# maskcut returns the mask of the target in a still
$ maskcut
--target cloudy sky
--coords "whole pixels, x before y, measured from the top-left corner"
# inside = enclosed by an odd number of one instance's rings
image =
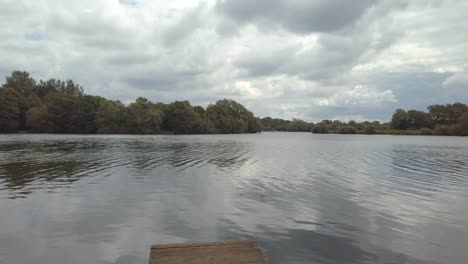
[[[468,1],[460,0],[341,0],[214,0],[208,1],[180,0],[0,0],[0,75],[5,76],[15,69],[28,71],[37,79],[58,78],[65,79],[70,78],[83,85],[87,93],[128,102],[141,95],[155,101],[169,102],[184,99],[203,106],[222,98],[232,98],[249,107],[256,115],[286,118],[300,118],[310,121],[326,119],[388,120],[395,108],[425,109],[427,105],[437,103],[468,102]]]

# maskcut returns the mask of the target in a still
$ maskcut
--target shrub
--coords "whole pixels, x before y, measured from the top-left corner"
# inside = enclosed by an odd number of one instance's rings
[[[436,135],[450,135],[451,133],[451,128],[449,126],[445,125],[438,125],[440,126],[436,126],[435,131],[434,131]]]
[[[364,129],[364,134],[376,134],[376,131],[374,127],[372,126],[366,126]]]
[[[355,134],[357,129],[352,126],[343,126],[339,129],[338,133],[343,134]]]
[[[314,125],[312,129],[312,133],[325,134],[329,133],[328,132],[328,128],[326,124],[322,123],[317,123],[319,124]]]
[[[463,136],[464,134],[463,127],[459,124],[454,125],[450,126],[451,133],[449,134],[453,135],[458,136]]]
[[[421,128],[420,131],[421,135],[431,135],[433,134],[433,130],[429,128]]]

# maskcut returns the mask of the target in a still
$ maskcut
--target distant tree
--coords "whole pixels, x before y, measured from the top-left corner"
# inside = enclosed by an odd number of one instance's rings
[[[163,123],[166,130],[171,131],[177,134],[185,134],[202,133],[206,132],[205,125],[203,121],[199,115],[194,109],[188,101],[176,101],[167,105],[165,111],[165,118]]]
[[[346,125],[339,128],[338,133],[343,134],[355,134],[356,132],[356,128],[352,126],[348,125]]]
[[[29,73],[25,71],[13,71],[10,76],[6,77],[6,81],[3,85],[4,88],[8,88],[16,90],[19,94],[25,98],[29,96],[33,91],[37,82],[34,79],[30,77]]]
[[[4,88],[0,88],[0,133],[11,133],[16,132],[20,124],[20,114],[18,100],[18,94],[16,90]]]
[[[288,123],[286,130],[292,132],[311,132],[312,128],[311,124],[299,119],[293,119],[292,121]]]
[[[428,108],[429,114],[433,122],[437,125],[441,125],[448,124],[449,116],[447,109],[447,107],[443,105],[429,105]]]
[[[84,90],[81,85],[77,84],[75,84],[72,80],[68,80],[65,82],[60,82],[60,86],[58,87],[58,91],[63,94],[65,94],[71,96],[83,96],[84,94]]]
[[[371,134],[376,134],[376,130],[373,125],[366,125],[364,128],[363,133],[366,134],[373,135]]]
[[[452,133],[452,128],[451,130],[450,126],[446,125],[439,125],[435,127],[434,133],[437,135],[451,135]]]
[[[37,82],[34,79],[30,77],[28,72],[24,71],[14,71],[10,76],[6,77],[6,81],[3,85],[4,88],[11,89],[15,90],[18,93],[16,93],[19,111],[19,127],[24,130],[26,126],[26,112],[28,111],[28,107],[26,99],[33,91]]]
[[[222,133],[251,133],[260,132],[261,126],[258,121],[251,112],[247,110],[244,106],[232,100],[226,99],[217,101],[215,104],[210,104],[207,108],[207,114],[209,118],[214,125],[217,132]]]
[[[161,130],[162,118],[162,114],[158,107],[146,98],[140,97],[135,102],[130,104],[126,109],[124,117],[124,125],[126,133],[135,134],[158,134]]]
[[[458,122],[460,126],[461,130],[461,135],[466,136],[468,136],[468,112],[465,112],[459,117]]]
[[[40,80],[39,82],[34,89],[34,93],[40,98],[42,98],[52,93],[58,93],[59,91],[64,89],[65,83],[59,80],[54,79],[50,79],[46,81]]]
[[[122,127],[123,123],[123,118],[125,111],[125,106],[121,102],[117,101],[104,100],[100,102],[99,107],[96,113],[96,117],[95,121],[97,133],[102,134],[117,134],[122,132],[124,128]]]
[[[352,120],[348,122],[348,125],[353,127],[357,127],[357,125],[358,125],[356,121]]]
[[[44,105],[41,99],[34,93],[29,96],[28,96],[26,100],[28,110],[34,107],[44,106],[42,105]]]
[[[416,128],[418,129],[426,127],[432,127],[432,123],[431,118],[429,114],[421,111],[413,110],[409,110],[406,115],[407,117],[408,124],[408,128]]]
[[[409,119],[408,115],[406,111],[402,109],[397,109],[395,113],[393,114],[391,122],[392,127],[398,129],[404,130],[408,128],[409,126]]]
[[[197,113],[199,118],[200,118],[203,128],[203,133],[214,133],[216,129],[215,128],[213,123],[209,118],[207,112],[203,107],[199,106],[196,106],[193,108],[196,113]]]
[[[328,133],[328,129],[327,125],[323,122],[322,122],[315,124],[312,129],[312,131],[313,133],[324,134]]]
[[[73,125],[72,116],[74,112],[75,106],[75,101],[73,97],[65,94],[59,93],[54,93],[48,95],[45,99],[46,104],[48,109],[48,115],[50,124],[50,128],[51,132],[58,133],[73,133]]]
[[[429,128],[421,128],[420,131],[421,135],[431,135],[433,134],[433,130]]]
[[[27,126],[29,130],[30,131],[36,133],[44,133],[49,132],[50,127],[49,120],[49,116],[47,107],[44,105],[41,105],[30,108],[27,113]]]

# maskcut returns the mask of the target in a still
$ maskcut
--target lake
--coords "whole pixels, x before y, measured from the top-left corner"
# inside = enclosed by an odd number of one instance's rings
[[[263,133],[244,135],[144,136],[21,135],[0,135],[0,263],[31,264],[93,263],[140,264],[147,263],[150,245],[161,243],[255,239],[275,263],[466,263],[468,256],[468,138],[450,137],[335,135],[315,135],[311,133]]]

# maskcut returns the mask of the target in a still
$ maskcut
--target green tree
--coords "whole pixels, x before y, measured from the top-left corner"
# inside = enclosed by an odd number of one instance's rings
[[[50,79],[46,81],[40,80],[39,82],[34,89],[34,93],[40,98],[42,98],[52,93],[58,93],[59,91],[64,89],[65,84],[66,83],[59,80],[54,79]]]
[[[96,113],[96,117],[95,121],[97,133],[102,134],[116,134],[120,133],[124,131],[122,127],[123,123],[123,118],[125,111],[125,106],[119,101],[104,100],[100,102],[99,107]]]
[[[395,113],[393,114],[391,122],[392,127],[398,129],[404,130],[408,128],[409,126],[409,119],[406,111],[402,109],[397,109]]]
[[[73,107],[70,118],[71,124],[71,133],[79,133],[83,134],[96,133],[97,130],[95,120],[98,109],[100,105],[100,101],[104,100],[103,98],[94,96],[86,95],[80,95],[76,96],[72,95],[66,95],[71,97],[73,102]]]
[[[456,124],[459,120],[462,115],[466,112],[468,112],[468,106],[464,104],[460,103],[453,103],[455,104],[451,104],[447,105],[448,122],[451,124]]]
[[[27,113],[27,126],[30,132],[39,133],[44,133],[49,132],[49,126],[50,128],[49,120],[49,116],[47,107],[44,105],[39,105],[41,106],[31,107]]]
[[[6,77],[6,81],[3,85],[4,88],[11,89],[15,90],[18,93],[16,93],[19,111],[19,124],[21,129],[25,129],[26,125],[26,112],[28,111],[28,107],[26,98],[32,93],[35,87],[36,83],[34,79],[30,77],[29,73],[25,71],[13,71],[10,76]]]
[[[458,120],[458,124],[460,125],[461,129],[461,135],[466,136],[468,136],[468,112],[465,112],[460,116]]]
[[[124,117],[124,125],[126,133],[135,134],[158,134],[161,130],[162,118],[162,114],[158,107],[146,98],[140,97],[135,102],[130,104],[126,109]]]
[[[16,132],[20,124],[20,114],[18,100],[18,96],[17,91],[12,89],[0,88],[0,133],[11,133]]]
[[[452,134],[452,130],[450,126],[446,125],[439,125],[435,127],[434,133],[437,135],[450,135]]]
[[[374,126],[370,125],[366,125],[364,128],[363,133],[366,134],[373,135],[371,134],[376,134],[376,130]]]
[[[215,127],[217,132],[222,133],[251,133],[260,132],[261,126],[258,121],[251,112],[247,110],[244,106],[232,100],[227,99],[223,99],[218,101],[214,104],[209,105],[207,108],[207,114],[209,118],[213,123]]]
[[[73,97],[65,94],[59,93],[53,93],[46,96],[45,100],[48,110],[48,114],[50,124],[50,128],[51,132],[56,133],[73,133],[73,126],[74,128],[72,117],[74,113],[75,105],[75,101]]]
[[[416,128],[418,129],[428,127],[432,127],[432,123],[431,118],[429,114],[421,111],[413,110],[412,110],[407,111],[408,128]]]
[[[207,112],[203,107],[199,106],[195,106],[194,109],[194,110],[198,115],[201,120],[202,124],[204,130],[203,133],[209,133],[207,134],[214,133],[216,129],[215,128],[213,123],[209,118]]]
[[[346,126],[342,126],[338,131],[338,133],[343,134],[355,134],[356,132],[356,128],[352,126],[348,125],[344,125]]]
[[[318,123],[313,126],[312,131],[314,133],[323,134],[327,134],[329,131],[327,125],[323,121],[319,123]]]
[[[311,132],[312,128],[311,124],[299,119],[293,119],[292,121],[288,123],[286,130],[292,132]]]
[[[448,124],[449,116],[447,109],[447,107],[443,105],[429,105],[428,108],[429,114],[433,122],[437,125],[441,125]]]
[[[203,133],[206,131],[203,123],[201,118],[194,109],[188,101],[176,101],[166,106],[165,112],[164,128],[176,134],[186,134]]]

